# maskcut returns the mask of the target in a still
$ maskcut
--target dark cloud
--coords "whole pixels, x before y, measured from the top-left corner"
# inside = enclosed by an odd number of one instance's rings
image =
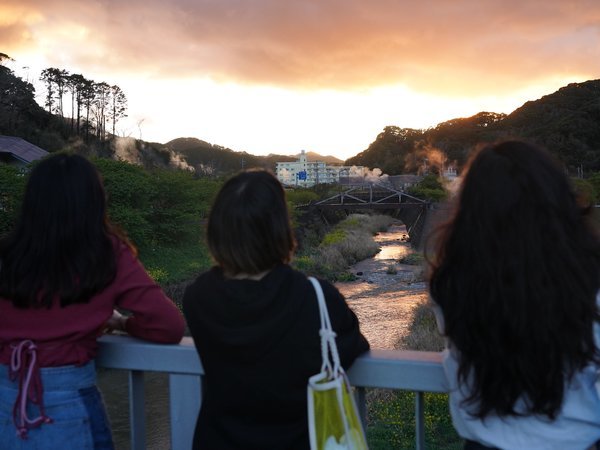
[[[479,0],[432,1],[360,0],[163,0],[102,0],[91,2],[76,0],[4,0],[0,12],[7,20],[0,20],[0,41],[16,51],[25,46],[38,46],[59,64],[75,64],[82,67],[101,66],[114,72],[137,71],[172,77],[206,77],[243,83],[258,83],[311,89],[316,87],[354,89],[383,84],[404,83],[414,89],[434,93],[466,93],[505,92],[551,77],[581,76],[600,77],[600,3],[596,0],[507,0],[500,2],[483,2]]]

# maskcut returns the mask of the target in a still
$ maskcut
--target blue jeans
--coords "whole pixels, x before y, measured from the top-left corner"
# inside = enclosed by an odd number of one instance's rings
[[[93,360],[82,367],[70,366],[44,368],[40,369],[43,391],[43,399],[46,415],[52,419],[52,423],[44,423],[37,427],[28,430],[26,439],[21,439],[18,435],[13,419],[13,409],[18,391],[17,381],[10,381],[8,374],[8,367],[0,364],[0,450],[33,450],[114,450],[111,431],[101,395],[96,386],[96,373]],[[35,405],[27,404],[28,416],[35,417],[39,412]]]

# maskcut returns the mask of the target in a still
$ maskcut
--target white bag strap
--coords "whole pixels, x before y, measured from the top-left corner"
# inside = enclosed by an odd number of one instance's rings
[[[320,321],[321,325],[320,330],[322,361],[321,372],[326,371],[331,375],[343,373],[340,361],[338,350],[335,341],[336,333],[333,331],[322,288],[318,280],[313,277],[307,277],[313,285],[317,297],[320,314]],[[329,355],[331,355],[332,362]]]

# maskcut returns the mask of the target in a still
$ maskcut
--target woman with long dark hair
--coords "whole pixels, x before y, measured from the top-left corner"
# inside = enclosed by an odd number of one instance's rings
[[[150,278],[136,257],[135,250],[107,219],[105,193],[99,174],[90,162],[78,155],[55,154],[38,163],[29,176],[18,222],[12,232],[0,240],[0,448],[41,449],[113,449],[112,438],[103,403],[97,388],[94,358],[97,352],[96,340],[107,328],[125,331],[132,335],[157,342],[177,343],[183,335],[184,321],[176,307]],[[115,311],[116,307],[129,311],[132,315],[122,315]]]
[[[307,277],[289,266],[295,245],[283,188],[277,179],[266,170],[242,172],[227,181],[217,195],[208,218],[207,241],[216,265],[198,277],[186,290],[183,302],[184,312],[205,372],[203,398],[194,436],[193,450],[208,449],[309,450],[309,436],[307,406],[307,385],[309,377],[319,372],[321,361],[319,306],[313,286]],[[336,340],[342,365],[346,368],[370,346],[359,330],[358,320],[338,290],[329,282],[320,279]]]
[[[565,174],[546,151],[524,142],[508,141],[482,147],[470,161],[458,198],[454,217],[443,229],[432,266],[430,292],[437,309],[438,323],[448,342],[444,363],[450,389],[450,410],[457,432],[467,440],[466,449],[488,448],[515,449],[586,449],[600,438],[600,400],[595,385],[598,381],[600,334],[599,322],[600,250],[598,235],[592,228],[576,198]]]

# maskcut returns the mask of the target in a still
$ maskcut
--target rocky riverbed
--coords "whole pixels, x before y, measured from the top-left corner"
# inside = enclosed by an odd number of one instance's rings
[[[398,259],[413,252],[407,240],[406,228],[403,224],[395,223],[386,231],[375,236],[375,240],[381,246],[381,251],[372,258],[362,261],[353,266],[350,271],[358,277],[356,281],[335,283],[346,299],[349,305],[358,316],[363,333],[371,344],[371,348],[395,349],[402,338],[407,335],[417,305],[427,300],[427,295],[422,266],[402,264],[398,263]]]

